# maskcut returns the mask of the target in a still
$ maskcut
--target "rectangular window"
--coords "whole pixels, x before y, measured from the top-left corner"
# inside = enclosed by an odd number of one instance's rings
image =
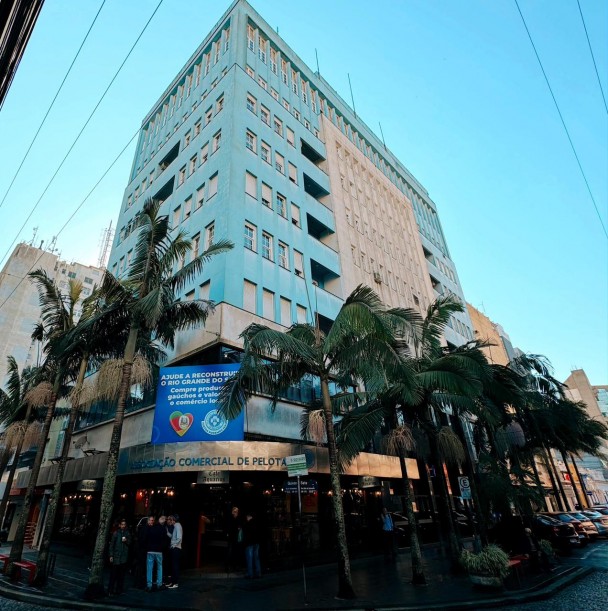
[[[256,314],[257,310],[256,303],[257,285],[247,280],[244,280],[243,293],[243,309],[252,313]]]
[[[289,111],[290,110],[290,106],[289,102],[285,99],[284,100],[283,98],[282,103],[285,109]]]
[[[211,108],[210,108],[206,111],[205,116],[205,126],[209,125],[212,119],[213,113]]]
[[[175,228],[179,225],[181,216],[181,206],[179,206],[174,209],[173,213],[172,222],[172,228]]]
[[[268,144],[263,141],[261,143],[261,156],[262,160],[269,164],[271,163],[271,157],[270,148]]]
[[[217,173],[209,179],[209,189],[207,198],[208,200],[210,199],[217,194],[218,190],[218,175]]]
[[[246,136],[246,148],[250,150],[255,153],[257,153],[257,140],[256,135],[252,132],[248,130],[247,129]]]
[[[264,38],[260,36],[259,41],[259,56],[260,60],[264,63],[266,63],[267,53],[267,42]]]
[[[248,110],[255,114],[257,113],[256,109],[257,103],[257,99],[249,94],[247,96],[246,106]]]
[[[224,52],[226,52],[227,51],[229,47],[230,33],[230,28],[227,28],[224,33]]]
[[[246,223],[244,227],[244,244],[245,248],[250,249],[248,250],[256,251],[256,228],[253,224]]]
[[[214,65],[217,64],[220,58],[221,49],[221,45],[220,41],[218,41],[213,44],[214,52]]]
[[[196,199],[195,210],[197,210],[201,207],[202,207],[204,200],[204,190],[205,186],[204,183],[197,189],[196,194]]]
[[[210,292],[210,280],[207,280],[207,281],[201,284],[199,288],[199,299],[205,300],[209,300]]]
[[[291,73],[292,89],[293,93],[297,95],[298,93],[298,79],[296,71],[292,69]]]
[[[289,180],[295,184],[298,184],[297,177],[297,170],[296,166],[290,163],[288,163],[289,175]]]
[[[291,206],[291,215],[292,223],[297,226],[300,227],[300,209],[296,204],[292,203]]]
[[[210,54],[206,54],[205,57],[204,72],[205,76],[209,73],[210,69],[211,61],[211,56]]]
[[[266,259],[273,261],[273,252],[272,239],[273,239],[271,235],[263,231],[262,238],[262,256]]]
[[[263,288],[263,317],[270,320],[275,320],[274,303],[274,299],[275,295],[273,292]]]
[[[222,95],[221,97],[216,100],[216,105],[215,114],[216,114],[220,113],[223,109],[224,105],[224,96]]]
[[[277,74],[277,54],[276,50],[271,47],[270,50],[270,63],[271,69],[274,74]]]
[[[129,195],[127,201],[127,206],[125,207],[130,208],[132,206],[133,200],[132,195]]]
[[[283,59],[281,59],[281,78],[283,83],[286,84],[288,83],[287,66],[287,62]]]
[[[254,28],[250,25],[248,25],[247,28],[247,41],[248,49],[252,51],[254,51],[255,47],[255,32]]]
[[[283,136],[283,124],[281,120],[276,117],[274,119],[274,130],[279,136]]]
[[[301,93],[302,101],[306,104],[308,104],[308,99],[307,92],[306,83],[302,78],[301,83]]]
[[[192,208],[192,195],[185,200],[184,205],[184,219],[186,219],[190,217]]]
[[[215,235],[215,229],[213,221],[212,223],[207,226],[205,230],[205,248],[207,249],[213,244]]]
[[[270,111],[266,107],[262,105],[261,108],[261,118],[264,123],[268,125],[270,125]]]
[[[301,117],[301,115],[299,111],[295,109],[294,108],[293,114],[295,118],[299,121],[300,121]]]
[[[178,181],[178,186],[180,186],[184,183],[186,175],[186,166],[184,166],[179,170]]]
[[[262,204],[269,208],[272,208],[272,190],[270,186],[262,182]]]
[[[247,66],[246,69],[246,73],[253,79],[255,79],[255,73],[253,69],[249,66]]]
[[[291,301],[281,296],[280,301],[280,313],[281,317],[280,321],[283,326],[287,327],[291,326],[292,322],[291,313]]]
[[[287,218],[287,213],[286,198],[278,192],[276,196],[276,201],[277,211],[282,217]]]
[[[207,162],[208,158],[208,154],[209,146],[207,142],[202,148],[201,150],[200,163],[201,166],[205,164]]]
[[[201,130],[201,120],[197,121],[194,127],[194,137],[198,136],[200,134]]]
[[[285,269],[289,269],[288,252],[288,246],[280,242],[279,241],[278,246],[279,265]]]
[[[278,153],[275,152],[275,166],[276,170],[280,172],[282,174],[284,174],[285,170],[285,161],[283,156]]]
[[[293,131],[293,130],[288,127],[286,129],[287,138],[287,142],[292,146],[295,147],[295,135]]]
[[[194,70],[195,82],[195,88],[196,86],[197,88],[200,83],[201,69],[201,65],[200,63],[195,66]]]
[[[268,88],[267,83],[261,76],[258,76],[258,83],[263,89],[267,91]]]
[[[196,234],[192,239],[192,260],[196,259],[199,255],[200,241],[200,234]]]
[[[215,134],[213,138],[212,149],[212,154],[219,150],[221,143],[221,130]]]
[[[139,194],[140,188],[141,187],[137,186],[134,192],[134,198],[136,201],[139,197]]]
[[[304,306],[297,304],[297,322],[300,324],[305,324],[307,321],[307,310]]]
[[[193,301],[195,297],[195,291],[193,290],[185,294],[185,296],[184,300],[187,301]]]
[[[190,159],[189,168],[189,175],[192,175],[194,172],[196,168],[197,156],[195,155]]]
[[[257,200],[257,178],[252,174],[246,171],[246,194]]]
[[[191,139],[191,132],[189,131],[185,134],[184,143],[184,148],[185,148],[190,145]]]
[[[296,274],[301,277],[304,277],[304,273],[303,254],[298,251],[294,249],[294,270]]]
[[[274,99],[278,101],[279,99],[279,94],[273,87],[271,90],[271,94]]]
[[[304,119],[304,126],[308,129],[310,130],[311,126],[310,122],[306,119]]]
[[[151,171],[149,175],[149,185],[153,185],[152,184],[154,180],[154,171]]]

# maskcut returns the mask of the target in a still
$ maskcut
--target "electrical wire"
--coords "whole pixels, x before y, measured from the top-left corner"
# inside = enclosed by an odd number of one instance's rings
[[[59,237],[100,184],[138,135],[140,130],[138,129],[106,169],[89,192],[73,211],[61,228],[60,228],[55,237]],[[42,251],[33,264],[16,285],[11,292],[0,305],[0,310],[9,300],[29,274],[36,266],[45,253],[45,251]]]
[[[600,89],[605,109],[608,115],[608,106],[602,85],[597,66],[588,33],[580,2],[581,1],[577,0],[578,7],[586,37],[589,49],[593,63],[596,75]]]
[[[105,4],[106,0],[103,0],[89,28],[66,73],[37,130],[7,189],[0,203],[0,209],[5,201],[28,156],[58,97],[90,33],[93,28],[102,9]]]
[[[164,0],[160,0],[127,54],[107,86],[105,90],[86,121],[57,168],[40,196],[15,236],[1,260],[4,261],[14,245],[22,231],[30,219],[48,190],[84,131],[119,74],[160,7]]]
[[[545,80],[558,113],[563,127],[577,162],[580,171],[592,201],[594,207],[603,230],[608,240],[608,231],[605,225],[592,192],[575,147],[555,96],[535,45],[518,2],[518,0],[514,0],[516,6],[521,18],[539,64]]]

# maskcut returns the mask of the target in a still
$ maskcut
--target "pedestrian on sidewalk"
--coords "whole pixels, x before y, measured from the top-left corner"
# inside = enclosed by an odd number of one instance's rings
[[[239,513],[239,507],[233,506],[231,512],[226,528],[228,546],[227,550],[226,569],[227,573],[237,570],[240,563],[240,556],[243,538],[242,523]]]
[[[396,560],[396,546],[394,524],[391,514],[387,511],[386,507],[383,507],[380,518],[382,529],[384,556],[385,562],[394,561]]]
[[[172,574],[172,579],[169,588],[174,589],[179,587],[180,564],[183,534],[183,529],[179,521],[179,516],[175,514],[168,517],[169,526],[173,526],[170,542],[170,551]]]
[[[111,568],[110,579],[108,589],[109,596],[120,595],[124,590],[124,579],[127,567],[129,556],[129,550],[131,543],[131,535],[127,528],[127,524],[125,519],[121,519],[119,523],[119,528],[113,534],[110,543],[109,552]]]
[[[261,536],[257,522],[253,517],[253,515],[249,512],[243,525],[243,535],[247,567],[247,573],[246,577],[249,579],[261,577],[261,568],[259,554],[259,549]]]
[[[162,552],[164,541],[167,537],[165,528],[155,521],[154,517],[150,516],[148,520],[148,524],[146,532],[147,572],[146,591],[150,593],[153,589],[153,573],[156,568],[156,578],[155,589],[160,590],[165,589],[162,580],[163,575],[162,566]]]
[[[170,541],[173,529],[173,528],[168,519],[165,515],[161,515],[158,519],[159,524],[164,528],[166,535],[163,540],[163,547],[162,551],[163,561],[163,577],[165,586],[173,582],[171,580],[172,573],[171,568]]]

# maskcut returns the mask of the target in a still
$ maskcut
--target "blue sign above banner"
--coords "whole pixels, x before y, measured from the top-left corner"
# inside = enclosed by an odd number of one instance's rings
[[[217,411],[217,399],[225,381],[239,369],[239,364],[208,365],[160,368],[151,444],[163,443],[205,441],[242,441],[244,437],[244,415],[243,411],[235,420],[228,420]]]

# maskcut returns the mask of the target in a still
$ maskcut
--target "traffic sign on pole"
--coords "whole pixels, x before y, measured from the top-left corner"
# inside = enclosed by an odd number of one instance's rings
[[[303,454],[285,457],[285,460],[288,471],[288,477],[304,476],[308,476],[308,472],[306,460],[306,456]]]
[[[470,482],[469,477],[465,476],[459,476],[459,483],[462,500],[469,500],[472,498],[471,493]]]

